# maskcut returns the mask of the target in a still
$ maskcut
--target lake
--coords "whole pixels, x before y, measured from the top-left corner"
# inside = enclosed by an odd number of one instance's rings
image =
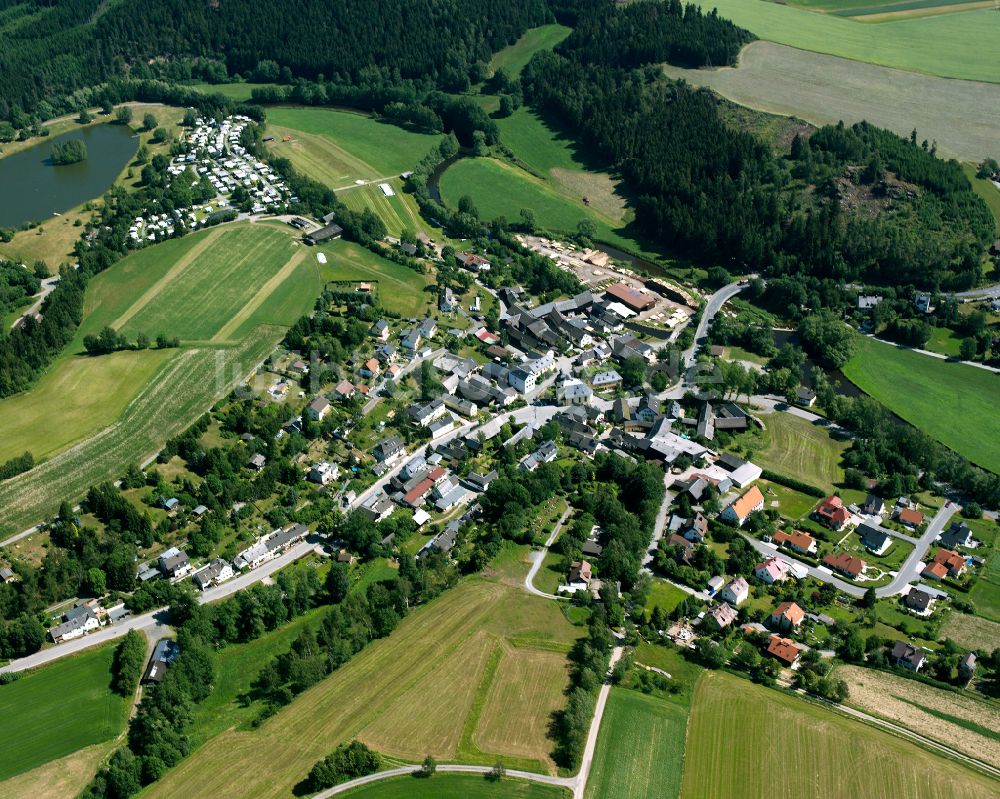
[[[0,227],[15,228],[27,222],[44,222],[57,213],[65,212],[106,192],[121,171],[137,151],[138,139],[127,125],[100,124],[41,139],[40,143],[28,149],[0,159]],[[75,138],[84,140],[89,157],[80,163],[55,167],[50,159],[53,144]]]

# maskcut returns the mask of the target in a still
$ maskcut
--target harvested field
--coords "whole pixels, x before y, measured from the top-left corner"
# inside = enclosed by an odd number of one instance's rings
[[[112,748],[113,744],[107,742],[86,747],[65,757],[55,760],[6,780],[0,783],[0,799],[63,799],[67,797],[76,796],[84,789],[96,773],[99,764]]]
[[[968,755],[995,766],[1000,765],[1000,707],[890,674],[852,666],[841,666],[835,674],[846,681],[849,687],[848,704],[872,714],[895,722],[915,732],[959,750]],[[992,731],[992,737],[982,733]]]
[[[936,141],[941,154],[977,162],[996,152],[996,131],[1000,124],[1000,85],[985,82],[953,80],[884,67],[760,40],[747,46],[742,52],[738,68],[703,69],[663,68],[670,77],[683,79],[696,86],[707,86],[734,102],[770,113],[798,117],[816,125],[833,124],[841,120],[850,125],[863,119],[907,137],[915,127],[919,138]]]
[[[962,646],[972,649],[983,649],[991,652],[1000,646],[1000,623],[981,618],[953,611],[943,626],[940,633],[942,637],[950,638]]]
[[[767,429],[768,446],[754,454],[754,461],[761,466],[784,476],[791,477],[830,491],[844,479],[844,470],[840,462],[848,443],[833,438],[825,427],[788,413],[777,412],[762,416]]]

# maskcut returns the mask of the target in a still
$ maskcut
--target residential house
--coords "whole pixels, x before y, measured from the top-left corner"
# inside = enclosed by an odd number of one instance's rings
[[[942,548],[936,552],[933,562],[942,566],[946,569],[949,576],[959,578],[964,572],[967,566],[964,556],[957,552]]]
[[[548,440],[544,442],[533,452],[521,459],[519,463],[519,468],[525,471],[534,472],[541,464],[553,462],[559,453],[557,447],[553,441]]]
[[[589,587],[592,581],[592,568],[590,563],[584,559],[580,561],[572,561],[570,570],[568,582],[571,587],[581,588],[585,588]]]
[[[927,614],[931,611],[933,603],[935,599],[931,594],[913,585],[903,600],[907,608],[921,615]]]
[[[94,610],[86,605],[79,605],[63,613],[63,622],[50,628],[48,632],[54,643],[75,639],[87,633],[100,627],[100,621]]]
[[[177,510],[180,504],[179,500],[175,497],[161,497],[160,504],[163,509],[169,512]]]
[[[592,402],[593,396],[593,390],[588,386],[579,380],[567,380],[557,388],[557,399],[561,405],[588,405]]]
[[[439,302],[438,307],[441,312],[449,313],[455,310],[457,303],[454,293],[450,287],[445,287],[444,291],[439,294]]]
[[[885,512],[885,503],[883,499],[870,493],[862,506],[861,510],[864,515],[875,516],[882,516]]]
[[[790,639],[782,637],[776,634],[772,634],[769,638],[766,650],[767,654],[776,659],[788,667],[794,667],[797,662],[801,652],[798,646]]]
[[[330,408],[330,403],[328,399],[324,397],[317,397],[307,406],[306,415],[314,421],[322,421],[329,412]]]
[[[411,352],[416,352],[422,341],[422,336],[419,329],[415,328],[405,333],[401,341],[401,346],[405,349]]]
[[[308,528],[301,524],[296,524],[284,529],[277,529],[270,534],[259,539],[256,543],[239,553],[233,561],[233,566],[238,569],[255,568],[263,563],[276,557],[287,549],[292,544],[303,539],[308,532]]]
[[[369,358],[363,365],[360,370],[361,375],[366,378],[377,378],[381,373],[381,367],[377,359],[373,358]]]
[[[915,530],[922,525],[925,517],[923,512],[908,507],[904,507],[898,509],[895,515],[896,520],[901,524]]]
[[[455,419],[449,414],[430,423],[427,427],[433,441],[443,435],[454,427]]]
[[[210,587],[221,583],[229,579],[235,574],[231,564],[220,558],[215,558],[209,564],[198,571],[193,575],[193,580],[199,589],[203,591]]]
[[[767,584],[773,584],[787,579],[789,572],[789,568],[785,561],[781,560],[777,557],[771,556],[764,561],[756,565],[754,571],[755,576],[763,582]]]
[[[368,517],[371,522],[376,523],[387,519],[395,510],[395,505],[386,495],[381,493],[375,495],[370,498],[358,508],[358,512]]]
[[[809,388],[804,386],[800,386],[796,389],[795,396],[795,401],[797,405],[804,407],[812,407],[816,401],[816,392]]]
[[[892,537],[882,530],[871,525],[867,524],[861,524],[856,531],[859,537],[861,544],[873,554],[879,556],[885,554],[893,543]]]
[[[337,479],[339,475],[339,465],[329,462],[321,462],[312,466],[308,474],[308,480],[324,486]]]
[[[861,576],[866,572],[867,566],[866,562],[854,556],[847,552],[842,552],[835,555],[831,554],[825,556],[822,560],[823,565],[852,579],[856,579]]]
[[[158,640],[142,678],[142,685],[156,685],[162,681],[168,668],[176,659],[180,652],[179,645],[173,639],[163,638]]]
[[[388,465],[393,463],[405,454],[403,443],[399,437],[395,436],[391,436],[378,442],[373,449],[372,454],[379,463],[383,463]]]
[[[973,545],[972,530],[964,521],[957,521],[952,523],[948,529],[940,534],[938,540],[941,545],[949,549],[953,550],[959,547],[969,548]]]
[[[719,598],[733,606],[737,607],[745,601],[749,597],[750,589],[748,582],[743,577],[738,577],[725,586],[719,594]]]
[[[931,304],[931,294],[924,292],[920,292],[916,294],[914,301],[914,307],[918,312],[927,314],[932,312],[933,308]]]
[[[171,547],[159,556],[158,562],[160,570],[166,578],[171,579],[182,577],[188,575],[192,570],[192,566],[186,552],[175,547]]]
[[[893,664],[899,667],[907,669],[914,672],[919,672],[926,661],[926,655],[924,651],[904,641],[898,640],[891,651],[890,659]]]
[[[794,602],[786,601],[778,605],[771,614],[769,618],[769,623],[772,628],[783,631],[793,630],[799,627],[802,623],[805,617],[805,611],[798,605]]]
[[[426,427],[436,420],[448,413],[444,403],[441,399],[435,399],[425,403],[414,403],[407,408],[407,414],[413,423],[422,427]]]
[[[814,512],[814,516],[818,521],[834,531],[840,531],[847,523],[851,517],[850,513],[839,496],[833,495],[823,500]]]
[[[347,400],[353,397],[356,392],[356,389],[353,383],[345,379],[337,383],[334,389],[334,392],[340,400]]]
[[[815,555],[818,545],[816,540],[812,536],[800,531],[796,530],[791,533],[780,531],[776,532],[773,537],[773,543],[778,546],[785,546],[801,554],[808,555]]]
[[[736,621],[738,614],[734,608],[726,602],[721,602],[709,611],[705,618],[706,621],[710,621],[717,629],[724,629]]]
[[[508,378],[510,386],[518,392],[522,394],[526,394],[534,390],[537,378],[535,374],[521,367],[518,367],[509,371]]]
[[[498,472],[494,470],[484,475],[475,472],[471,472],[462,479],[463,483],[472,490],[480,493],[486,491],[489,486],[498,476]]]
[[[723,520],[742,527],[751,513],[762,510],[764,506],[764,498],[759,488],[754,485],[722,511],[721,516]]]
[[[459,265],[471,271],[476,273],[488,271],[492,268],[490,260],[476,253],[462,252],[455,255]]]
[[[248,467],[258,472],[263,470],[266,464],[266,457],[262,454],[256,453],[251,456],[248,462]]]
[[[384,319],[380,319],[374,323],[369,333],[372,337],[383,343],[387,342],[390,336],[391,332],[388,322]]]
[[[616,370],[608,370],[595,374],[591,380],[591,385],[596,388],[606,388],[620,384],[623,381],[621,376]]]
[[[384,343],[376,349],[376,357],[382,362],[388,364],[394,363],[396,361],[398,354],[397,348],[392,343]]]
[[[972,679],[975,673],[977,665],[977,658],[974,652],[969,652],[959,661],[958,668],[959,676],[967,682]]]
[[[700,512],[696,512],[695,517],[684,524],[680,531],[684,538],[695,543],[703,543],[707,535],[708,529],[708,521]]]
[[[425,339],[430,339],[437,333],[437,322],[432,318],[429,317],[424,319],[418,327],[418,331],[421,337]]]
[[[923,577],[939,581],[945,579],[948,575],[948,571],[947,567],[939,563],[930,562],[924,565],[921,573]]]

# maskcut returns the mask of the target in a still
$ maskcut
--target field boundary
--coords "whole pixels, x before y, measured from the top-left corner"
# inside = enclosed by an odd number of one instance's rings
[[[284,266],[262,285],[255,295],[245,304],[243,308],[218,330],[211,340],[212,344],[234,343],[230,337],[260,306],[264,304],[282,282],[287,279],[307,256],[307,251],[300,248],[289,259]]]
[[[119,330],[138,313],[160,294],[162,290],[179,278],[196,259],[207,249],[225,232],[225,228],[221,227],[208,233],[171,267],[165,275],[152,286],[110,325],[114,329]]]

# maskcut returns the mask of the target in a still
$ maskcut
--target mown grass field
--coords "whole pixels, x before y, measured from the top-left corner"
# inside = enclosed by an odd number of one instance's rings
[[[758,465],[790,478],[794,478],[830,491],[844,479],[844,469],[840,464],[847,442],[835,440],[826,428],[788,413],[777,412],[763,416],[768,444],[754,454],[753,459]]]
[[[114,745],[110,740],[103,743],[91,745],[66,756],[37,767],[0,782],[0,796],[4,799],[22,799],[27,796],[33,799],[63,799],[67,797],[76,796],[85,789],[95,774],[101,761],[109,754]]]
[[[519,75],[522,70],[536,52],[551,49],[569,35],[571,28],[557,24],[550,24],[528,30],[513,44],[508,46],[494,55],[490,64],[494,71],[503,68],[515,76]]]
[[[422,317],[436,308],[436,293],[424,290],[433,285],[432,277],[383,258],[356,244],[342,240],[338,240],[313,248],[316,252],[323,252],[327,258],[327,264],[320,266],[322,280],[326,282],[340,280],[378,282],[380,303],[388,310],[398,312],[405,318],[415,318]]]
[[[254,89],[259,88],[266,88],[274,84],[247,82],[245,83],[228,83],[218,84],[202,83],[194,84],[190,87],[206,94],[221,94],[226,97],[238,101],[242,101],[251,99],[251,94]]]
[[[397,178],[387,181],[393,187],[395,195],[391,197],[385,196],[378,184],[369,184],[340,191],[338,197],[347,207],[360,213],[366,208],[371,208],[384,223],[390,236],[398,237],[402,231],[408,229],[414,232],[422,232],[432,238],[440,237],[440,231],[434,230],[422,217],[414,199],[403,191],[403,181]]]
[[[994,550],[993,554],[989,556],[987,563],[971,590],[969,595],[976,608],[978,614],[996,622],[1000,622],[1000,551]]]
[[[799,48],[916,72],[963,79],[1000,82],[1000,61],[995,56],[995,43],[1000,32],[1000,15],[988,9],[924,18],[904,19],[876,24],[866,24],[852,20],[759,0],[713,0],[704,10],[716,8],[720,15],[753,32],[760,38]]]
[[[609,697],[602,723],[585,796],[589,799],[673,799],[679,795],[685,751],[685,737],[688,715],[687,706],[623,688],[613,688]]]
[[[996,413],[996,399],[1000,391],[1000,376],[968,365],[952,363],[865,338],[861,340],[859,353],[842,369],[847,378],[904,419],[982,467],[1000,473],[1000,420]]]
[[[508,778],[500,782],[489,782],[481,776],[439,773],[429,780],[412,777],[403,777],[387,779],[343,793],[344,799],[565,799],[571,795],[565,789]]]
[[[510,765],[545,770],[545,763],[504,752],[482,752],[473,743],[484,719],[489,731],[491,684],[498,680],[497,693],[507,701],[503,721],[517,731],[525,747],[548,751],[547,720],[541,724],[538,711],[514,697],[503,687],[517,681],[505,673],[523,656],[532,658],[547,675],[533,678],[554,683],[565,679],[565,661],[539,665],[537,652],[564,653],[582,631],[566,621],[557,604],[527,595],[519,584],[524,565],[512,557],[506,566],[494,568],[492,578],[472,577],[425,607],[412,613],[389,638],[374,642],[354,659],[253,731],[228,730],[212,739],[150,789],[149,797],[186,797],[197,791],[218,797],[284,797],[315,763],[341,742],[356,737],[390,756],[419,759],[429,753],[442,760],[453,758],[490,765],[500,756]],[[510,646],[510,660],[494,658],[498,646]]]
[[[320,108],[277,107],[267,109],[268,133],[276,137],[269,145],[272,152],[291,161],[296,168],[334,189],[347,186],[359,179],[370,180],[381,177],[395,176],[414,167],[441,139],[441,135],[418,133],[377,121],[363,114]],[[290,142],[282,141],[283,136],[291,136]]]
[[[693,69],[664,66],[666,74],[698,86],[707,86],[734,102],[769,113],[794,116],[817,125],[832,124],[842,120],[849,125],[864,119],[907,138],[915,127],[921,140],[936,141],[940,154],[978,162],[996,150],[996,130],[1000,122],[1000,84],[972,81],[957,81],[799,49],[794,42],[782,44],[758,40],[742,50],[739,68]],[[754,0],[754,5],[767,6],[771,4]]]
[[[124,727],[128,711],[128,700],[111,692],[110,687],[113,647],[105,646],[60,661],[42,668],[0,688],[0,780],[7,779],[84,748],[107,740],[117,735]]]
[[[689,594],[664,580],[653,577],[652,585],[645,607],[649,611],[656,607],[660,607],[664,611],[670,614]]]
[[[970,799],[998,793],[1000,783],[895,737],[802,700],[721,672],[707,672],[698,684],[690,713],[681,796],[685,799],[728,799],[735,796],[765,796],[788,799],[806,796],[835,796],[841,799],[892,799],[904,795],[918,799]]]
[[[952,611],[942,626],[940,633],[943,638],[950,638],[961,646],[976,649],[980,648],[991,652],[1000,646],[1000,623],[982,618]]]

